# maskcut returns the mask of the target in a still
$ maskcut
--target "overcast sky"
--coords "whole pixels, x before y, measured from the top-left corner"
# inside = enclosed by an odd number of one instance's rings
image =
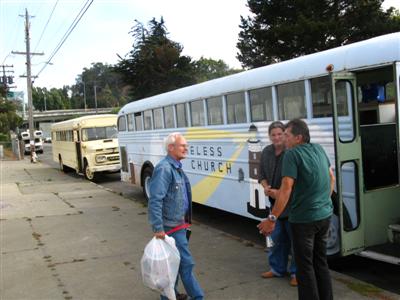
[[[94,0],[63,45],[51,61],[34,81],[34,86],[51,88],[74,84],[78,74],[82,73],[84,67],[89,68],[93,62],[101,62],[107,64],[115,64],[118,60],[117,53],[123,56],[132,49],[133,37],[128,33],[137,20],[146,24],[154,17],[158,20],[163,16],[170,38],[184,47],[183,54],[188,55],[197,60],[202,56],[216,60],[222,59],[231,67],[239,68],[240,64],[236,58],[237,51],[236,46],[239,30],[240,16],[248,16],[247,0]],[[16,89],[13,91],[26,90],[26,78],[20,78],[19,75],[26,75],[25,56],[12,54],[11,51],[26,52],[24,25],[25,18],[18,15],[25,15],[25,8],[31,16],[30,24],[31,52],[42,53],[45,55],[33,55],[32,60],[32,75],[37,75],[48,60],[79,13],[92,0],[0,0],[0,64],[13,65]],[[385,0],[385,7],[392,6],[400,9],[400,0]]]

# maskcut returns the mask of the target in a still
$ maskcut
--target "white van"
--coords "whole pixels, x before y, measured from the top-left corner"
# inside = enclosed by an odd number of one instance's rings
[[[43,134],[41,130],[37,130],[33,132],[35,133],[34,134],[35,152],[38,153],[43,153],[43,140],[42,136]],[[30,149],[30,135],[29,131],[26,131],[21,133],[21,137],[24,142],[24,153],[26,154],[30,154],[31,150]]]

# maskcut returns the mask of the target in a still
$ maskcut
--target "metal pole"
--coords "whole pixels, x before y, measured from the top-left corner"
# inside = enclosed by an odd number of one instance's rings
[[[26,10],[25,19],[26,41],[26,54],[27,76],[27,83],[28,109],[29,107],[28,116],[29,121],[30,141],[30,146],[31,162],[36,162],[35,144],[34,139],[34,129],[32,101],[32,91],[31,68],[31,59],[30,48],[29,25],[29,17],[27,9]]]
[[[46,102],[46,93],[44,93],[44,110],[47,111]]]
[[[97,102],[96,86],[96,85],[95,83],[94,88],[94,93],[95,103],[96,115],[98,113]]]
[[[86,82],[82,81],[83,85],[84,97],[84,108],[85,112],[87,108],[86,101],[86,92],[85,83]]]

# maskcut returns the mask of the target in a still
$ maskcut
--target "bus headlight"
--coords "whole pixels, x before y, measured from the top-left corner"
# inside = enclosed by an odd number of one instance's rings
[[[107,157],[104,155],[99,155],[97,156],[96,157],[96,162],[98,163],[102,163],[106,161],[107,161]]]

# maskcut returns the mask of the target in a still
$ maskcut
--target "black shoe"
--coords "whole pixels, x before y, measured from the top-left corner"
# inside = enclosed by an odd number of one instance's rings
[[[176,300],[184,300],[188,299],[188,296],[186,294],[180,293],[176,293]]]

